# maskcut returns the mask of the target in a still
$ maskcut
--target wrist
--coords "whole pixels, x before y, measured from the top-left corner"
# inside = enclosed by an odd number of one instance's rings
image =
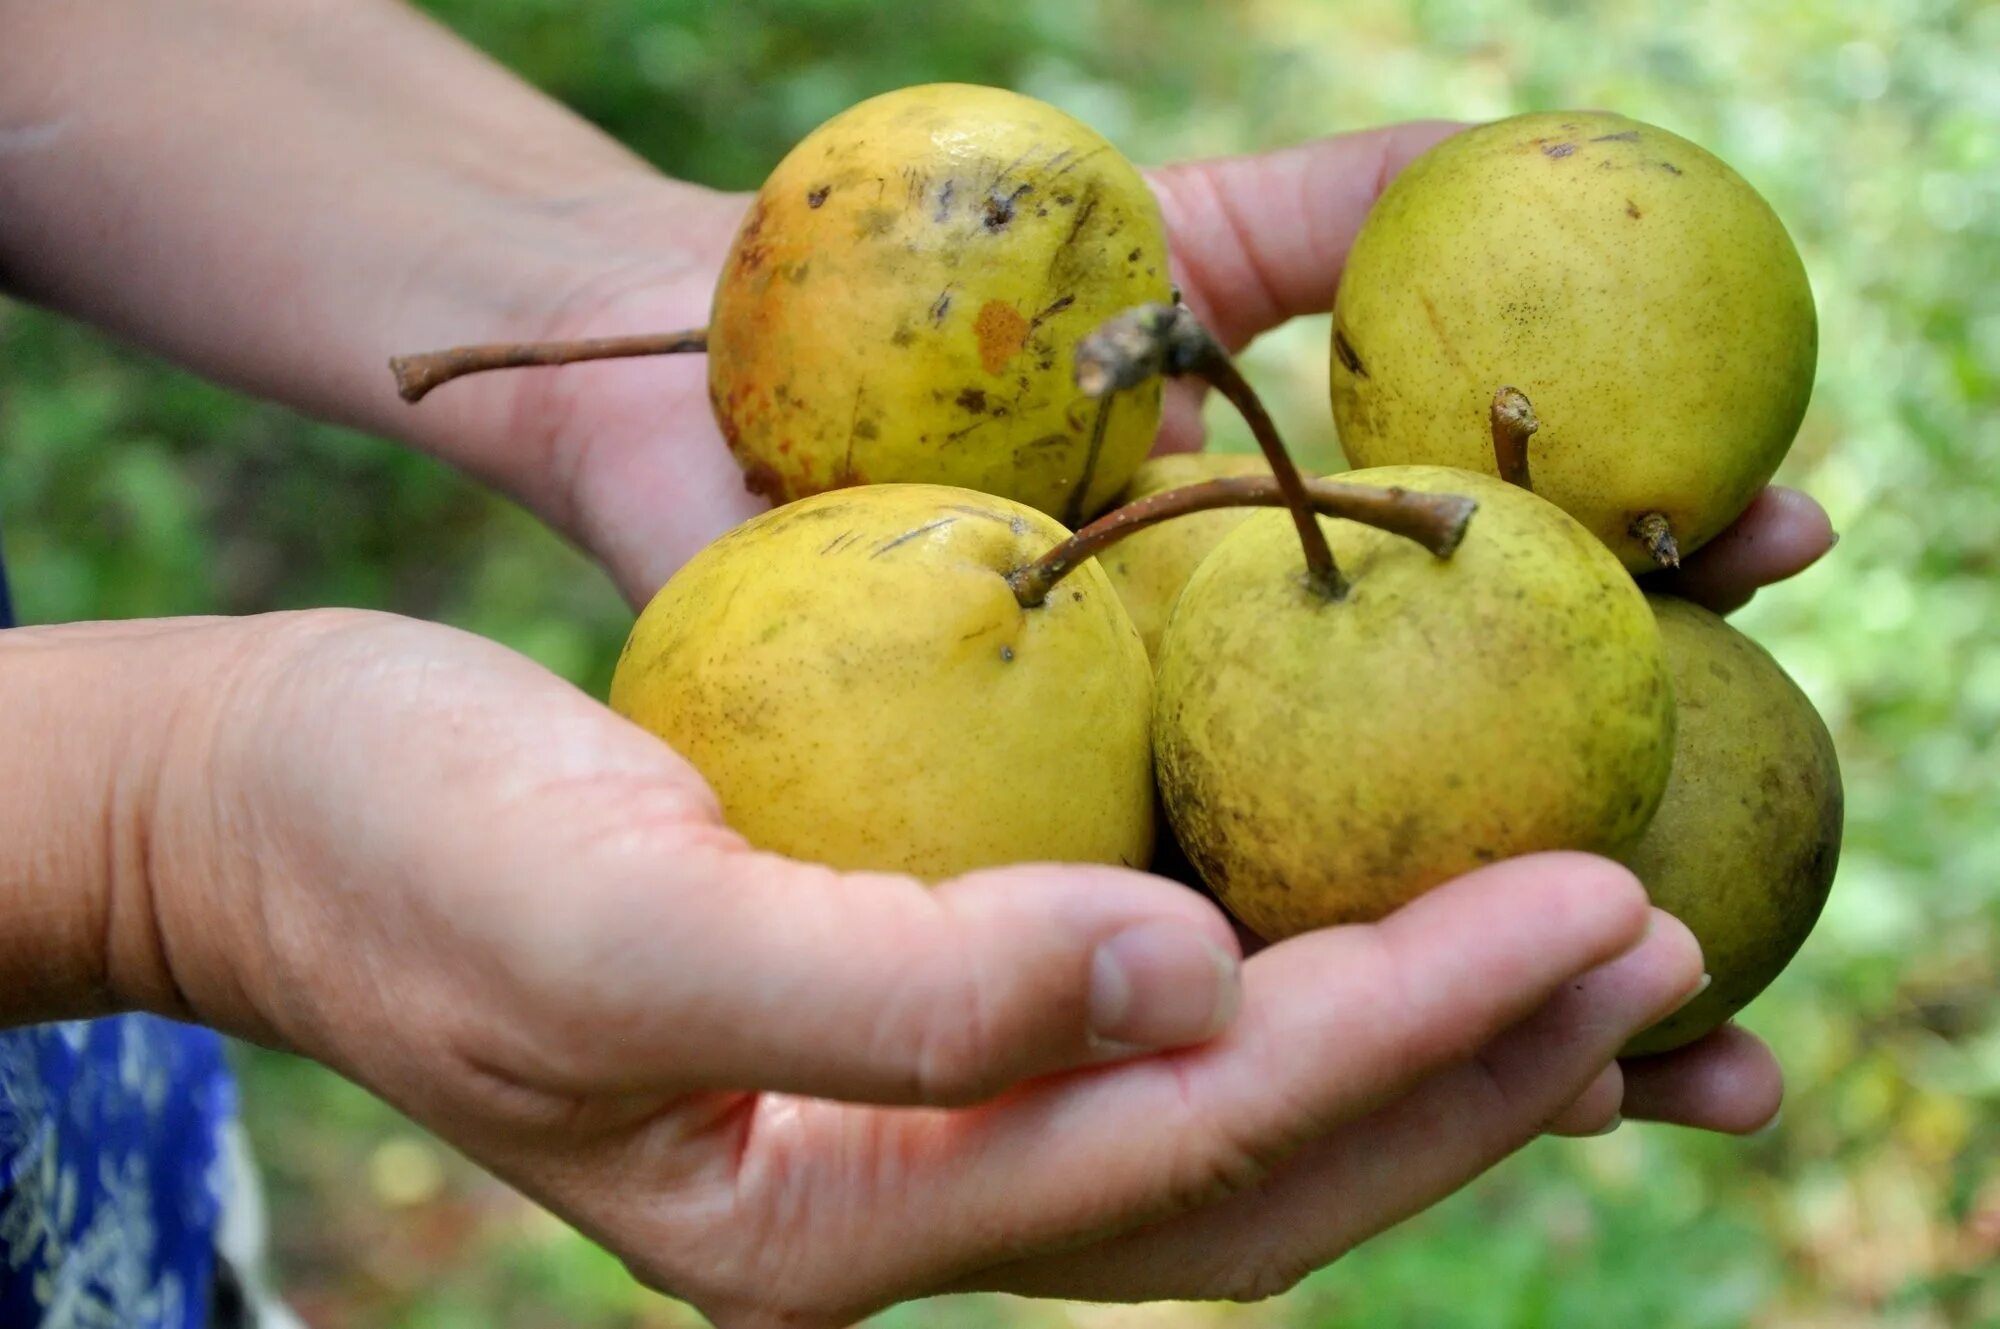
[[[0,681],[14,728],[0,754],[0,950],[0,1026],[145,1009],[183,1019],[196,1014],[184,990],[180,957],[159,925],[160,900],[172,875],[163,860],[175,850],[162,834],[161,807],[176,786],[202,787],[201,771],[187,760],[246,650],[245,631],[233,620],[189,619],[19,629],[0,634]]]

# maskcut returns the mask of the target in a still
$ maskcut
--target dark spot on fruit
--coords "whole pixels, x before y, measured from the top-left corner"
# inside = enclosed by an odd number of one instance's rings
[[[1564,142],[1553,144],[1545,144],[1541,149],[1544,155],[1553,159],[1561,159],[1573,154],[1576,150],[1574,144]]]
[[[1672,175],[1679,176],[1684,173],[1681,169],[1670,161],[1661,160],[1657,164]]]
[[[999,650],[999,654],[1002,661],[1011,663],[1015,657],[1014,649],[1009,645],[1002,645]]]
[[[1333,345],[1336,356],[1349,372],[1363,378],[1369,377],[1362,362],[1342,331],[1336,329],[1333,340]]]
[[[955,188],[955,180],[947,179],[940,188],[934,220],[938,222],[944,222],[948,218]]]
[[[1641,218],[1642,212],[1631,199],[1627,199],[1625,208],[1626,214],[1629,218],[1637,219]]]
[[[1637,141],[1640,132],[1635,129],[1595,137],[1589,141],[1596,142],[1622,142]]]
[[[983,224],[988,231],[1001,230],[1014,218],[1017,200],[1033,187],[1024,183],[1004,198],[996,194],[989,196],[985,206]]]
[[[872,239],[881,237],[893,229],[898,220],[898,214],[892,209],[877,206],[869,208],[862,213],[856,222],[856,237],[860,239]]]
[[[930,316],[934,324],[941,325],[948,313],[952,303],[950,288],[945,288],[933,303],[929,310]]]
[[[982,389],[969,387],[960,392],[955,400],[955,404],[965,410],[972,412],[983,412],[986,408],[986,394]]]
[[[908,542],[919,538],[935,530],[954,524],[958,518],[952,517],[943,517],[906,532],[878,546],[870,555],[871,559],[878,558]]]
[[[1080,591],[1073,591],[1072,596],[1073,602],[1081,603],[1084,598],[1084,594]]]
[[[1074,304],[1075,298],[1074,294],[1065,294],[1040,312],[1031,321],[1031,329],[1038,326],[1047,319],[1065,310]]]
[[[791,266],[787,272],[787,277],[794,284],[802,284],[809,274],[810,260]]]
[[[908,347],[914,343],[915,335],[907,325],[897,327],[892,335],[891,340],[893,344],[899,347]]]
[[[1137,262],[1142,255],[1142,247],[1134,247],[1127,255],[1127,262]]]
[[[745,485],[748,490],[775,503],[783,501],[785,494],[784,478],[769,464],[753,459],[745,464]]]
[[[1055,195],[1054,202],[1060,206],[1068,207],[1074,204],[1075,200],[1074,196],[1066,193]]]
[[[853,424],[851,433],[856,437],[864,441],[873,441],[879,437],[879,427],[873,419],[858,419]]]
[[[823,205],[830,193],[830,186],[823,185],[807,193],[806,200],[809,208],[817,209]]]

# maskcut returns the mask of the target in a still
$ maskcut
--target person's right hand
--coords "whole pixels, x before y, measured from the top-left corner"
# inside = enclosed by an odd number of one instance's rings
[[[1196,893],[1136,871],[1046,864],[982,872],[929,889],[904,876],[836,873],[753,851],[723,825],[704,782],[669,748],[522,658],[468,634],[374,614],[321,612],[178,627],[173,705],[101,832],[120,865],[105,917],[110,989],[118,998],[312,1055],[372,1088],[620,1254],[644,1280],[687,1298],[724,1325],[841,1325],[895,1300],[971,1287],[1111,1300],[1266,1296],[1452,1190],[1540,1133],[1609,1069],[1621,1042],[1690,995],[1702,972],[1694,942],[1617,865],[1568,853],[1504,862],[1437,890],[1382,923],[1302,935],[1241,962],[1225,918]],[[1769,1085],[1700,1094],[1682,1118],[1731,1128],[1767,1117]],[[146,624],[51,634],[57,648],[133,654]]]

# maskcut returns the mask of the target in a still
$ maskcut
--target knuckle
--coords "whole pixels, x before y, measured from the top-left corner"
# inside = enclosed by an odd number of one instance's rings
[[[924,990],[913,993],[910,1017],[918,1022],[913,1090],[918,1101],[940,1105],[974,1102],[1004,1087],[1003,1067],[997,1067],[983,989],[971,970],[960,967],[959,976],[942,992]]]

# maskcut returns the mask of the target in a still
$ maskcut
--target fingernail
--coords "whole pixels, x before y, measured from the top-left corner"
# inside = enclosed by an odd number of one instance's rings
[[[1781,1124],[1783,1111],[1782,1107],[1761,1127],[1750,1134],[1750,1138],[1762,1138],[1770,1136],[1777,1132]]]
[[[1694,986],[1659,1018],[1663,1019],[1679,1012],[1704,993],[1712,984],[1713,979],[1710,973],[1704,972]]]
[[[1101,944],[1093,957],[1089,1015],[1092,1034],[1101,1041],[1133,1047],[1157,1049],[1198,1043],[1216,1035],[1233,1020],[1240,997],[1240,963],[1190,923],[1158,921],[1132,926]]]
[[[1837,531],[1830,532],[1827,548],[1829,552],[1838,545],[1841,539],[1841,533]]]
[[[1588,1133],[1580,1138],[1595,1138],[1608,1135],[1618,1130],[1623,1122],[1622,1113],[1615,1114],[1599,1129]]]

